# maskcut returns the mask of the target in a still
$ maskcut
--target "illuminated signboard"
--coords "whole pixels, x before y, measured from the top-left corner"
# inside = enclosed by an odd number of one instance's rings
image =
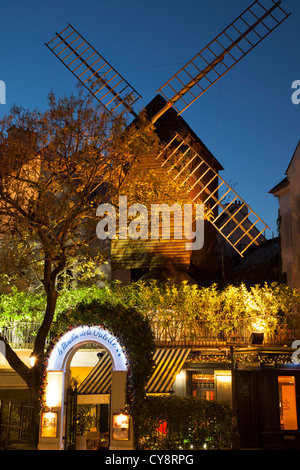
[[[94,343],[100,344],[102,346],[110,353],[113,365],[113,370],[126,371],[127,369],[126,358],[122,348],[115,336],[112,335],[109,331],[97,326],[80,326],[69,331],[63,335],[54,347],[49,358],[47,369],[49,371],[60,371],[65,369],[65,359],[69,356],[69,352],[81,344]]]
[[[42,413],[41,426],[41,437],[57,437],[57,431],[58,413],[49,411],[50,412],[44,412]]]
[[[117,414],[113,414],[113,439],[116,440],[129,440],[129,417],[127,414],[121,413],[115,413]]]

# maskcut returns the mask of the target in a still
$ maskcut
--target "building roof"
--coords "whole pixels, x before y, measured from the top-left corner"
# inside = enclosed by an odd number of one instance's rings
[[[278,237],[272,239],[264,241],[257,246],[250,252],[248,256],[241,260],[237,266],[235,267],[234,271],[239,271],[247,269],[251,269],[262,264],[267,263],[273,260],[279,253],[279,244]]]
[[[287,176],[282,180],[269,191],[269,193],[273,194],[276,196],[278,192],[279,191],[289,186],[289,181]],[[297,153],[297,152],[299,148],[299,156],[300,154],[300,139],[295,150],[285,173],[287,175],[288,172],[293,160]]]
[[[275,195],[276,195],[277,192],[283,189],[289,185],[289,182],[287,177],[286,177],[281,181],[268,192]]]
[[[293,155],[286,171],[286,175],[287,174],[291,164],[294,158],[297,153],[298,148],[300,153],[300,139],[297,145]]]
[[[225,169],[205,145],[203,142],[180,115],[171,107],[168,111],[163,114],[155,123],[157,135],[164,142],[168,143],[174,135],[175,132],[183,135],[183,137],[190,135],[193,139],[201,148],[201,155],[217,172]],[[157,112],[165,106],[167,102],[161,95],[156,95],[154,99],[145,107],[146,116],[150,119],[155,116]]]

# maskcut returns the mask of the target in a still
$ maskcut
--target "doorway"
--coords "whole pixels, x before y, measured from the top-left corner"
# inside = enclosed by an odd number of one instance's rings
[[[127,363],[125,352],[116,337],[109,331],[99,326],[91,326],[83,325],[69,330],[58,339],[53,348],[47,362],[44,399],[44,405],[40,420],[40,436],[38,449],[43,450],[61,450],[65,449],[66,433],[66,402],[67,390],[72,389],[70,377],[70,365],[75,354],[78,350],[94,343],[108,354],[112,364],[110,398],[109,402],[94,402],[89,395],[89,402],[84,404],[93,405],[110,403],[109,412],[110,433],[109,450],[133,450],[133,426],[128,427],[126,438],[120,439],[113,431],[114,417],[120,413],[126,405]],[[73,401],[76,405],[78,416],[78,392],[77,399]]]
[[[83,348],[79,349],[74,355],[70,364],[70,386],[67,391],[66,408],[65,450],[105,450],[109,449],[110,423],[110,401],[112,366],[112,362],[109,354],[97,344],[90,343]]]

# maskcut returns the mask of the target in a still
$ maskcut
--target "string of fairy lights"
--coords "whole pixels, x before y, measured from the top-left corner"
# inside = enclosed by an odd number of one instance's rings
[[[256,363],[272,365],[287,364],[292,364],[292,355],[287,353],[270,353],[251,352],[247,353],[234,353],[234,364],[252,364]],[[232,362],[230,355],[225,353],[221,354],[210,354],[208,353],[204,354],[200,352],[194,352],[187,358],[187,362],[216,363],[221,363],[223,364]]]

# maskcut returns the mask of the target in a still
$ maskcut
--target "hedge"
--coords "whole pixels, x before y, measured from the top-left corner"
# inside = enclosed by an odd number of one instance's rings
[[[213,448],[217,449],[230,447],[230,443],[232,416],[232,410],[230,404],[226,402],[214,401],[210,401],[196,397],[181,397],[173,395],[167,396],[149,396],[144,399],[140,409],[138,423],[139,429],[138,433],[140,437],[139,445],[139,449],[152,450],[199,449],[208,448]]]

